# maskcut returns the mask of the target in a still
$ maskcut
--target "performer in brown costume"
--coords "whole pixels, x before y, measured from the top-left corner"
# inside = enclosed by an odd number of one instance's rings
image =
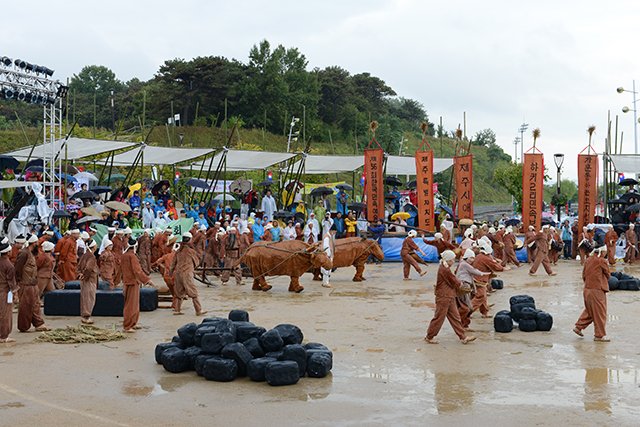
[[[618,239],[618,235],[614,230],[612,225],[610,224],[604,238],[605,244],[607,248],[607,255],[608,261],[610,265],[615,265],[616,261],[615,254],[616,244]]]
[[[445,241],[449,243],[451,243],[451,234],[444,224],[441,224],[440,227],[440,232],[443,237],[441,238]]]
[[[524,244],[526,248],[527,252],[527,263],[531,263],[533,261],[531,260],[535,258],[535,250],[533,249],[529,246],[529,242],[532,240],[536,233],[535,232],[535,227],[531,225],[528,227],[528,231],[525,233],[524,240]]]
[[[192,232],[193,237],[192,242],[194,248],[198,257],[199,262],[199,266],[202,265],[206,242],[205,235],[206,229],[203,224],[202,228],[196,229],[195,234]]]
[[[497,244],[493,246],[495,257],[504,260],[504,252],[503,254],[504,243],[505,225],[500,225],[497,232],[495,232],[494,236],[497,242]]]
[[[220,241],[220,255],[224,260],[224,264],[225,268],[231,268],[241,256],[240,251],[240,237],[235,227],[229,227],[229,233],[223,236]],[[240,266],[238,266],[232,269],[236,281],[236,285],[244,285],[242,278],[242,270]],[[221,279],[222,285],[226,286],[230,278],[231,270],[223,270]]]
[[[520,264],[517,258],[514,247],[516,240],[516,238],[511,227],[509,225],[504,232],[503,239],[504,247],[504,251],[501,265],[504,267],[510,262],[520,268]]]
[[[426,271],[422,271],[417,261],[412,257],[416,250],[420,252],[423,256],[427,256],[425,254],[418,246],[413,240],[417,235],[417,233],[414,229],[408,232],[408,236],[404,239],[400,255],[403,262],[403,269],[404,279],[402,279],[406,281],[413,280],[409,277],[410,271],[410,267],[413,266],[415,270],[419,273],[421,277],[427,273]]]
[[[177,300],[177,297],[175,291],[175,275],[169,275],[169,271],[177,250],[179,249],[179,244],[175,243],[170,253],[164,255],[154,262],[151,267],[154,269],[158,267],[158,271],[163,275],[163,278],[172,296],[172,309],[175,309]]]
[[[552,247],[550,247],[549,252],[549,262],[554,265],[557,265],[557,263],[559,259],[559,254],[561,250],[555,249]],[[551,241],[556,242],[562,243],[562,240],[559,234],[554,227],[550,227],[550,231],[549,235]]]
[[[448,241],[444,239],[443,234],[439,233],[434,233],[434,240],[428,240],[424,238],[424,234],[420,236],[425,244],[430,245],[436,247],[438,255],[440,255],[446,250],[452,250],[456,248],[455,246]]]
[[[461,258],[462,258],[457,270],[456,276],[461,283],[471,289],[471,292],[463,295],[457,295],[456,302],[462,323],[465,330],[473,332],[469,327],[471,321],[470,316],[473,311],[472,296],[478,288],[475,285],[474,277],[492,274],[488,272],[483,272],[473,267],[472,265],[475,260],[475,253],[468,248]]]
[[[115,269],[113,277],[113,281],[116,287],[119,285],[122,279],[122,258],[127,240],[124,236],[124,229],[117,229],[114,236],[112,241],[113,245],[112,252],[116,260]]]
[[[580,245],[584,240],[588,241],[592,246],[593,242],[593,234],[589,232],[588,228],[585,226],[579,236],[578,240]],[[590,256],[590,252],[584,249],[579,246],[580,261],[583,266],[586,259]]]
[[[503,271],[509,271],[510,267],[503,267],[491,258],[492,248],[487,242],[480,244],[480,253],[476,255],[476,257],[473,263],[473,267],[482,272],[487,273]],[[483,318],[490,318],[494,316],[488,314],[489,306],[487,302],[487,287],[490,282],[490,275],[484,275],[478,277],[476,280],[476,292],[472,301],[473,311],[479,310]]]
[[[557,273],[552,272],[548,256],[549,246],[549,225],[544,225],[539,233],[536,233],[530,241],[536,241],[536,250],[534,262],[529,272],[529,276],[537,276],[536,272],[541,263],[549,276],[555,276]],[[524,244],[529,244],[526,240]]]
[[[571,227],[572,235],[573,236],[572,241],[572,246],[571,255],[574,260],[578,254],[578,246],[579,242],[577,237],[579,233],[579,224],[577,219],[576,219]]]
[[[624,263],[633,264],[636,258],[637,252],[637,236],[634,229],[634,223],[629,224],[629,229],[625,232],[626,244],[627,253],[624,259]]]
[[[9,291],[14,295],[18,293],[18,286],[15,277],[15,270],[14,265],[10,262],[9,257],[12,247],[7,243],[1,243],[0,246],[0,343],[8,343],[15,342],[15,339],[8,337],[12,330],[13,318],[13,301],[9,302],[8,299]]]
[[[583,292],[585,308],[573,330],[579,336],[584,337],[583,330],[593,323],[595,328],[594,341],[605,342],[611,341],[606,335],[605,329],[607,317],[607,300],[606,293],[609,292],[608,280],[610,277],[610,269],[604,256],[606,252],[606,246],[602,246],[594,249],[594,256],[591,256],[585,263],[582,276],[585,286]]]
[[[65,242],[60,251],[60,255],[58,263],[58,276],[65,282],[76,280],[76,269],[78,257],[77,256],[77,240],[80,236],[80,233],[78,229],[73,229],[70,234],[69,238]]]
[[[14,264],[20,250],[22,250],[26,242],[26,238],[24,236],[20,235],[14,239],[14,243],[11,250],[9,257],[9,260]]]
[[[40,297],[39,293],[36,263],[34,253],[37,253],[37,244],[38,238],[33,234],[27,235],[27,242],[16,258],[15,267],[16,280],[23,289],[20,298],[18,310],[18,330],[21,332],[27,332],[33,324],[36,331],[49,331],[52,329],[47,327],[41,315]]]
[[[203,311],[200,302],[197,289],[194,280],[193,274],[199,263],[197,255],[190,242],[192,237],[191,233],[187,232],[182,235],[182,242],[172,261],[169,271],[170,276],[175,274],[175,291],[177,296],[176,305],[174,309],[174,315],[179,315],[184,314],[181,309],[183,300],[186,295],[192,298],[195,311],[198,316],[207,313],[207,310]]]
[[[435,338],[439,332],[445,319],[448,319],[456,334],[464,345],[476,339],[474,336],[467,336],[464,330],[456,304],[456,300],[461,283],[456,277],[450,269],[455,261],[455,255],[452,251],[448,250],[442,253],[440,264],[437,275],[437,280],[435,290],[436,297],[435,302],[436,304],[434,316],[429,325],[425,341],[431,344],[437,344],[439,343]]]
[[[151,230],[145,229],[142,235],[138,239],[138,255],[141,267],[144,273],[148,275],[151,273],[152,242],[149,236]]]
[[[250,238],[251,230],[247,227],[242,233],[240,237],[240,256],[244,255],[244,254],[248,248],[251,244]]]
[[[54,290],[55,288],[53,280],[53,276],[55,264],[55,259],[52,254],[55,247],[55,245],[48,241],[46,241],[41,244],[43,252],[37,256],[36,261],[39,295],[41,298],[44,293]]]
[[[94,323],[91,316],[95,303],[96,293],[98,282],[98,275],[99,271],[95,256],[95,252],[97,248],[97,244],[94,240],[90,240],[87,249],[78,262],[76,271],[80,284],[81,291],[80,302],[81,322],[88,324]]]
[[[265,225],[264,230],[265,230],[263,235],[262,238],[263,241],[269,241],[267,242],[273,241],[271,230],[273,228],[272,224],[269,223]]]
[[[113,243],[109,240],[104,243],[104,249],[100,257],[100,275],[103,280],[108,282],[112,291],[116,286],[115,279],[115,275],[118,265],[120,261],[117,259],[113,253]]]
[[[38,256],[43,253],[43,251],[42,244],[47,241],[49,241],[52,236],[53,236],[53,232],[49,230],[48,230],[43,233],[43,234],[38,240]]]
[[[135,249],[137,245],[136,240],[129,239],[126,252],[122,255],[123,288],[123,292],[125,300],[123,314],[123,332],[134,333],[136,329],[141,329],[141,325],[137,325],[139,318],[139,306],[140,284],[143,283],[156,287],[151,280],[142,270],[140,266],[139,261],[135,254]]]

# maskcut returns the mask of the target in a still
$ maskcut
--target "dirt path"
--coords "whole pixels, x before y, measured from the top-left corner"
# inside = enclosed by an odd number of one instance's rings
[[[496,334],[491,320],[473,319],[478,341],[463,347],[446,321],[439,336],[440,346],[428,345],[422,341],[433,312],[436,264],[428,267],[429,275],[403,283],[400,263],[367,266],[365,283],[352,283],[353,268],[338,270],[332,278],[333,289],[324,289],[308,275],[300,280],[306,291],[298,295],[287,292],[288,281],[283,278],[269,280],[275,287],[268,293],[252,291],[250,286],[200,287],[204,307],[211,315],[225,317],[232,308],[249,310],[251,321],[268,329],[282,322],[300,325],[306,340],[324,343],[334,351],[333,373],[325,379],[302,378],[297,385],[276,388],[244,378],[228,383],[208,382],[194,373],[170,374],[154,361],[154,344],[171,339],[178,327],[190,321],[199,322],[189,301],[185,316],[173,316],[166,309],[140,315],[144,329],[125,341],[101,344],[61,345],[33,342],[35,334],[12,333],[18,344],[0,345],[0,425],[103,426],[241,425],[251,426],[338,425],[495,426],[532,425],[636,425],[640,413],[637,332],[635,327],[640,309],[640,292],[613,292],[608,295],[610,344],[593,343],[591,327],[582,340],[570,330],[583,309],[579,264],[560,261],[557,277],[528,277],[525,267],[500,275],[506,287],[489,298],[496,304],[492,312],[507,309],[509,296],[526,293],[536,298],[537,307],[554,315],[554,326],[550,332]],[[55,328],[78,323],[79,318],[47,317],[47,324]],[[122,325],[118,318],[96,318],[96,326]],[[640,277],[639,268],[625,270]]]

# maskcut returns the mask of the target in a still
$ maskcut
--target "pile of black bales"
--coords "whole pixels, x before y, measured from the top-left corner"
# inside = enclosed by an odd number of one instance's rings
[[[510,303],[511,311],[504,310],[497,313],[494,318],[494,327],[495,331],[504,333],[513,331],[514,322],[518,323],[518,328],[522,331],[526,332],[539,331],[549,331],[552,327],[553,323],[553,319],[551,315],[541,310],[536,309],[534,298],[527,295],[518,295],[510,298]]]
[[[618,290],[639,291],[640,289],[640,280],[628,274],[621,272],[616,271],[611,273],[610,278],[608,282],[610,291]]]
[[[228,319],[216,317],[206,318],[198,325],[192,322],[181,327],[171,343],[159,343],[155,349],[156,362],[163,365],[164,369],[175,374],[191,370],[209,380],[227,382],[239,377],[247,376],[254,381],[265,381],[272,386],[296,384],[306,373],[309,377],[318,378],[326,377],[332,368],[332,352],[324,345],[317,343],[302,344],[304,334],[297,326],[289,324],[281,324],[269,330],[249,322],[248,312],[241,310],[231,310]]]

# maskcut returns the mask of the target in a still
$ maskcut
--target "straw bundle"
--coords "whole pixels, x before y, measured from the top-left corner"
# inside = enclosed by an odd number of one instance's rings
[[[67,328],[59,328],[48,332],[44,332],[34,340],[37,342],[46,342],[66,344],[79,343],[96,343],[122,340],[128,338],[124,334],[114,329],[103,329],[91,325],[81,324],[76,327],[67,325]]]

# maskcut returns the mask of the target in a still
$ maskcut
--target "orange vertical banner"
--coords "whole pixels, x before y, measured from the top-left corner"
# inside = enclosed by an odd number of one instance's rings
[[[524,153],[523,176],[522,220],[526,231],[531,224],[538,230],[541,228],[541,217],[543,205],[543,189],[544,167],[543,153]]]
[[[418,227],[427,231],[435,232],[434,213],[433,172],[433,151],[416,151],[415,154],[417,185],[418,215],[419,223]]]
[[[470,153],[469,155],[458,156],[454,157],[454,161],[456,184],[456,189],[457,211],[458,219],[473,219],[474,215],[473,194],[473,157]]]
[[[582,227],[592,222],[594,218],[595,212],[597,185],[596,181],[598,173],[598,155],[580,154],[578,157],[578,178],[579,200],[579,230],[582,230]]]
[[[371,222],[375,221],[380,218],[384,219],[384,191],[383,162],[384,160],[382,147],[377,149],[365,149],[365,191],[366,199],[365,204],[367,212],[367,220]]]

